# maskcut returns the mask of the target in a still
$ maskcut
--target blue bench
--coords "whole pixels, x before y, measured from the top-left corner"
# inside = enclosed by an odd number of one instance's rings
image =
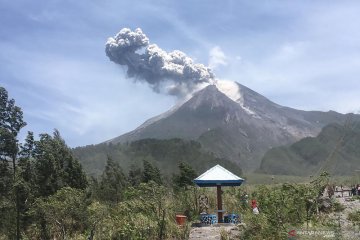
[[[231,223],[235,224],[239,223],[239,215],[237,214],[228,214],[224,216],[224,223]]]
[[[200,217],[201,223],[208,224],[214,224],[218,223],[217,215],[215,214],[200,214]]]

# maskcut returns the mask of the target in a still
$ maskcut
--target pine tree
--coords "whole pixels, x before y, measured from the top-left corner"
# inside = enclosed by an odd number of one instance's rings
[[[192,186],[194,185],[193,181],[198,175],[194,169],[188,164],[183,162],[180,162],[178,166],[180,171],[179,175],[174,175],[173,179],[173,183],[175,188],[185,188],[185,190],[188,186]]]
[[[143,172],[140,167],[135,166],[134,164],[130,166],[130,169],[128,175],[128,182],[129,182],[131,186],[137,186],[141,183],[143,175]]]
[[[162,176],[160,170],[155,166],[154,166],[149,162],[145,160],[143,162],[143,166],[144,170],[143,173],[143,177],[142,181],[146,183],[150,182],[148,181],[153,181],[158,184],[160,185],[163,183],[162,178]]]
[[[74,188],[84,189],[87,184],[86,176],[78,160],[74,158],[70,150],[67,146],[57,130],[55,130],[52,138],[49,134],[40,134],[40,140],[35,142],[34,155],[35,162],[34,165],[34,170],[36,174],[35,184],[38,190],[38,196],[48,196],[53,194],[60,189],[68,186]]]
[[[108,157],[105,169],[100,178],[98,194],[99,199],[107,202],[111,202],[116,203],[121,201],[123,197],[123,194],[127,184],[127,180],[125,175],[119,163],[115,162],[108,156]]]
[[[0,192],[5,198],[9,199],[13,198],[15,203],[16,215],[15,214],[16,224],[16,234],[12,233],[12,235],[16,235],[16,239],[20,239],[20,207],[18,193],[14,187],[16,183],[17,179],[16,169],[17,158],[19,150],[17,137],[19,132],[26,124],[23,120],[23,113],[20,107],[15,105],[15,99],[8,99],[8,93],[4,87],[0,87],[0,158],[2,171],[4,171],[4,176],[8,176],[10,169],[9,163],[11,163],[12,173],[13,182],[12,183],[13,191]],[[2,181],[6,180],[4,186],[9,184],[6,179],[1,178]],[[9,189],[9,186],[7,186],[3,189]],[[11,234],[11,229],[10,227],[10,231],[6,230]],[[6,214],[8,216],[10,215]]]

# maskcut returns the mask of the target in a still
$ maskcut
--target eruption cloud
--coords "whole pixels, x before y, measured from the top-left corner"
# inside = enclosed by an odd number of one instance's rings
[[[142,81],[146,81],[156,92],[160,92],[164,91],[168,94],[180,97],[192,92],[200,86],[206,84],[210,84],[215,82],[215,77],[210,68],[202,64],[197,64],[189,57],[184,53],[178,50],[173,51],[169,53],[163,50],[155,44],[150,44],[149,40],[139,27],[133,31],[127,28],[123,28],[115,37],[110,37],[106,43],[105,51],[110,60],[123,66],[127,66],[127,73],[128,77],[134,78]]]

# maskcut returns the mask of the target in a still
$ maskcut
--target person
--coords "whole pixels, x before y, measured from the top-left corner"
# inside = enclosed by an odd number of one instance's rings
[[[358,184],[357,187],[357,195],[360,195],[360,184]]]
[[[251,201],[251,206],[253,210],[254,215],[255,214],[259,214],[259,210],[257,206],[257,203],[255,199],[254,199],[252,200]]]
[[[351,194],[352,196],[356,196],[357,194],[357,190],[355,185],[353,185],[351,190]]]

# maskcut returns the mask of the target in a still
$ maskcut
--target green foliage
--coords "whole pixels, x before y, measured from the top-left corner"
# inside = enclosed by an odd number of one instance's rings
[[[360,226],[360,210],[356,210],[354,211],[350,213],[349,212],[348,219],[349,220],[355,225]]]
[[[108,155],[116,162],[120,163],[125,172],[136,169],[134,166],[142,166],[144,160],[158,167],[164,176],[170,177],[174,174],[178,173],[178,165],[182,162],[188,164],[197,172],[202,172],[218,164],[228,169],[238,175],[242,174],[240,167],[236,164],[226,159],[216,157],[212,154],[205,151],[199,142],[179,139],[144,139],[127,144],[110,144],[106,143],[102,144],[80,147],[73,149],[73,153],[80,161],[88,173],[94,176],[100,176],[106,164]]]
[[[16,221],[15,217],[16,215],[16,210],[14,204],[14,197],[12,189],[13,185],[13,178],[11,173],[8,167],[8,162],[0,162],[0,217],[0,240],[3,233],[5,235],[9,238],[7,239],[12,239],[16,230],[15,231]]]
[[[8,198],[12,188],[13,178],[12,179],[12,174],[9,168],[9,163],[5,161],[0,161],[0,200],[3,198]]]
[[[35,142],[35,144],[33,156],[36,161],[34,161],[34,169],[36,177],[34,181],[38,189],[39,196],[48,196],[55,193],[59,189],[66,186],[82,189],[86,188],[87,182],[86,177],[82,169],[82,167],[74,157],[57,130],[55,130],[53,137],[47,134],[40,134],[40,140]]]
[[[173,206],[172,207],[173,199],[171,193],[167,188],[152,181],[140,184],[136,187],[130,187],[126,190],[124,199],[120,202],[110,208],[103,204],[98,202],[92,203],[88,209],[90,213],[90,220],[92,223],[93,235],[94,239],[171,239],[185,239],[188,232],[187,228],[180,229],[175,224]]]
[[[5,161],[13,161],[11,160],[15,157],[18,150],[17,144],[17,140],[13,133],[4,127],[0,127],[0,160]]]
[[[123,193],[125,189],[127,184],[127,180],[120,165],[116,162],[115,162],[109,157],[104,171],[100,178],[99,187],[97,191],[97,196],[99,200],[106,201],[116,203],[121,201],[123,197]]]
[[[193,180],[199,175],[195,172],[195,171],[189,164],[182,162],[178,165],[180,173],[178,175],[174,175],[173,178],[173,184],[175,188],[185,188],[185,189],[189,186],[194,186]]]
[[[173,184],[174,192],[176,196],[174,200],[175,202],[175,206],[176,212],[180,213],[186,216],[188,220],[195,220],[200,212],[198,204],[199,190],[196,186],[195,188],[193,181],[198,175],[192,167],[186,163],[182,162],[178,165],[179,169],[179,174],[173,176]]]
[[[18,169],[20,177],[25,181],[31,183],[34,181],[35,177],[34,175],[33,156],[35,146],[35,142],[33,133],[32,132],[28,132],[28,134],[23,145],[20,146],[20,149],[18,163]]]
[[[246,225],[245,229],[242,229],[243,231],[240,239],[259,240],[267,239],[271,240],[286,239],[287,234],[286,233],[286,229],[276,229],[269,220],[268,216],[267,216],[263,214],[255,215],[251,213],[249,215],[249,213],[244,216],[244,221],[246,221]]]
[[[295,227],[299,228],[309,221],[316,222],[317,218],[318,200],[325,187],[328,183],[329,177],[328,173],[324,173],[309,184],[285,184],[274,186],[260,186],[252,193],[252,198],[257,200],[259,205],[260,215],[255,215],[248,212],[245,216],[245,220],[247,223],[247,227],[243,232],[244,239],[284,239],[291,228]]]
[[[141,183],[143,176],[143,172],[141,168],[133,164],[133,165],[130,166],[130,169],[128,175],[128,181],[130,185],[134,187],[139,185]]]
[[[84,191],[67,187],[61,189],[54,194],[46,198],[38,198],[33,205],[32,213],[40,220],[32,227],[38,229],[38,234],[43,230],[47,231],[51,238],[63,239],[70,238],[76,234],[84,232],[87,223],[86,222],[88,217],[87,212],[87,202],[85,196]],[[45,229],[41,229],[44,222],[46,223]],[[41,235],[36,237],[41,238]]]
[[[20,131],[26,124],[23,120],[23,113],[20,107],[15,105],[15,99],[8,99],[8,93],[5,88],[0,87],[0,168],[1,174],[5,174],[0,179],[1,180],[0,187],[0,199],[1,203],[6,203],[0,205],[0,210],[6,217],[0,219],[0,229],[4,228],[5,231],[8,237],[20,239],[20,206],[18,193],[15,186],[17,181],[16,166],[17,157],[19,149],[17,136]],[[12,173],[12,182],[9,181],[9,176],[10,170]],[[15,203],[11,206],[10,202]],[[9,162],[11,162],[11,170]]]
[[[143,171],[143,175],[142,182],[147,183],[151,181],[152,181],[158,184],[162,184],[163,183],[161,174],[159,168],[153,165],[148,161],[144,160],[143,162],[143,166],[144,170]]]
[[[0,218],[0,232],[5,234],[10,239],[21,239],[20,230],[28,228],[33,220],[29,215],[29,208],[36,198],[42,196],[48,196],[55,193],[59,189],[65,186],[69,186],[77,188],[86,188],[86,177],[79,162],[73,158],[72,154],[57,130],[54,133],[53,137],[47,134],[42,134],[39,141],[35,141],[32,132],[29,132],[24,144],[19,146],[17,137],[19,132],[26,124],[23,120],[23,114],[21,109],[15,105],[15,100],[8,98],[8,93],[4,88],[0,87],[0,208],[1,216],[5,216]]]
[[[332,204],[332,211],[337,212],[342,212],[344,209],[345,211],[345,209],[344,205],[343,205],[337,201],[334,201]]]
[[[13,135],[15,139],[18,133],[19,133],[20,129],[24,127],[26,124],[23,120],[23,113],[20,107],[19,107],[15,105],[15,100],[13,99],[9,99],[8,97],[8,93],[5,88],[1,87],[0,88],[0,127],[7,130],[13,134]]]

